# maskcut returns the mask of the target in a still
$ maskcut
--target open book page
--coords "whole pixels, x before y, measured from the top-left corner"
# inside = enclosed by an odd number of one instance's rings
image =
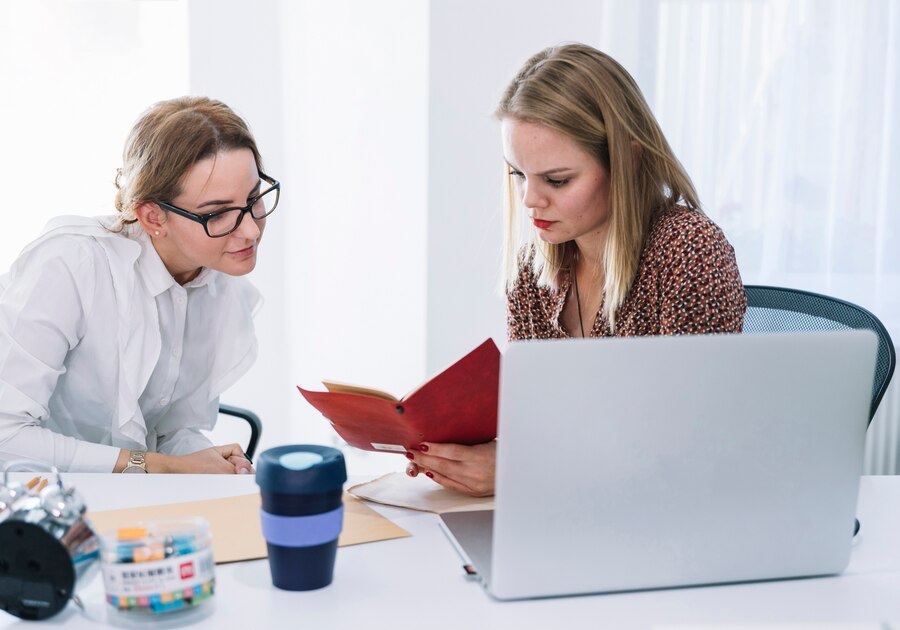
[[[322,383],[329,392],[334,392],[364,395],[370,396],[394,402],[400,402],[397,398],[388,393],[378,389],[354,385],[337,381],[323,380]]]
[[[472,497],[446,489],[423,475],[412,478],[403,473],[390,473],[372,481],[352,486],[346,491],[357,498],[382,504],[428,512],[441,513],[476,510],[493,509],[494,503],[493,497]]]
[[[407,399],[413,394],[431,381],[457,363],[459,358],[446,366],[430,378],[421,383],[408,393],[401,400],[389,393],[379,389],[356,385],[334,380],[323,380],[322,383],[329,392],[336,392],[371,396],[394,402],[399,402]]]
[[[434,374],[428,379],[420,384],[404,396],[402,400],[408,400],[414,394],[425,386],[453,368],[471,355],[482,354],[486,351],[485,345],[489,345],[497,353],[496,346],[490,339],[465,355],[449,363],[442,369]]]
[[[329,380],[322,380],[323,384],[329,392],[336,392],[367,395],[383,399],[394,402],[400,402],[408,399],[415,393],[469,356],[469,354],[482,353],[488,351],[483,342],[483,344],[463,357],[463,359],[458,359],[449,363],[441,370],[436,373],[430,378],[424,381],[417,386],[400,399],[388,393],[378,389],[354,385],[342,382]],[[496,347],[491,340],[489,345],[496,351]]]

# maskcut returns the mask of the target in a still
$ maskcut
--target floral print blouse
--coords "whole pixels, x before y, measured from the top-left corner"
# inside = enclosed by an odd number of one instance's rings
[[[642,253],[634,282],[616,315],[615,336],[633,336],[741,332],[747,302],[734,251],[719,227],[701,212],[678,207],[661,210],[654,219]],[[570,291],[571,277],[567,270],[561,272],[558,291],[539,286],[530,266],[533,249],[523,250],[520,260],[518,279],[507,296],[508,334],[510,340],[565,338],[570,336],[560,325],[560,316]],[[612,336],[602,302],[588,336],[594,337]]]

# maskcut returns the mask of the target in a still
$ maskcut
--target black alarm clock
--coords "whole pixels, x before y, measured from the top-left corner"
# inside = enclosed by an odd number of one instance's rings
[[[10,482],[7,472],[0,490],[0,608],[17,617],[29,620],[42,620],[50,617],[62,610],[73,595],[77,581],[99,557],[98,538],[84,517],[86,510],[84,502],[74,489],[64,487],[57,471],[55,484],[31,488],[19,482]]]

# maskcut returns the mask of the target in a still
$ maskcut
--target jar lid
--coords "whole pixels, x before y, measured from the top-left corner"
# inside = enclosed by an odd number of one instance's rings
[[[198,517],[193,518],[167,519],[134,522],[124,527],[104,531],[99,537],[103,557],[105,562],[143,562],[190,554],[209,546],[210,542],[209,525],[205,518]]]

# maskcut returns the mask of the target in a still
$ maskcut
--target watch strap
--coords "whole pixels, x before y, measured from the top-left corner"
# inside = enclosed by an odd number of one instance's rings
[[[146,464],[146,451],[140,450],[131,450],[129,453],[129,457],[128,462],[122,472],[123,473],[129,472],[131,473],[140,472],[147,473]]]

